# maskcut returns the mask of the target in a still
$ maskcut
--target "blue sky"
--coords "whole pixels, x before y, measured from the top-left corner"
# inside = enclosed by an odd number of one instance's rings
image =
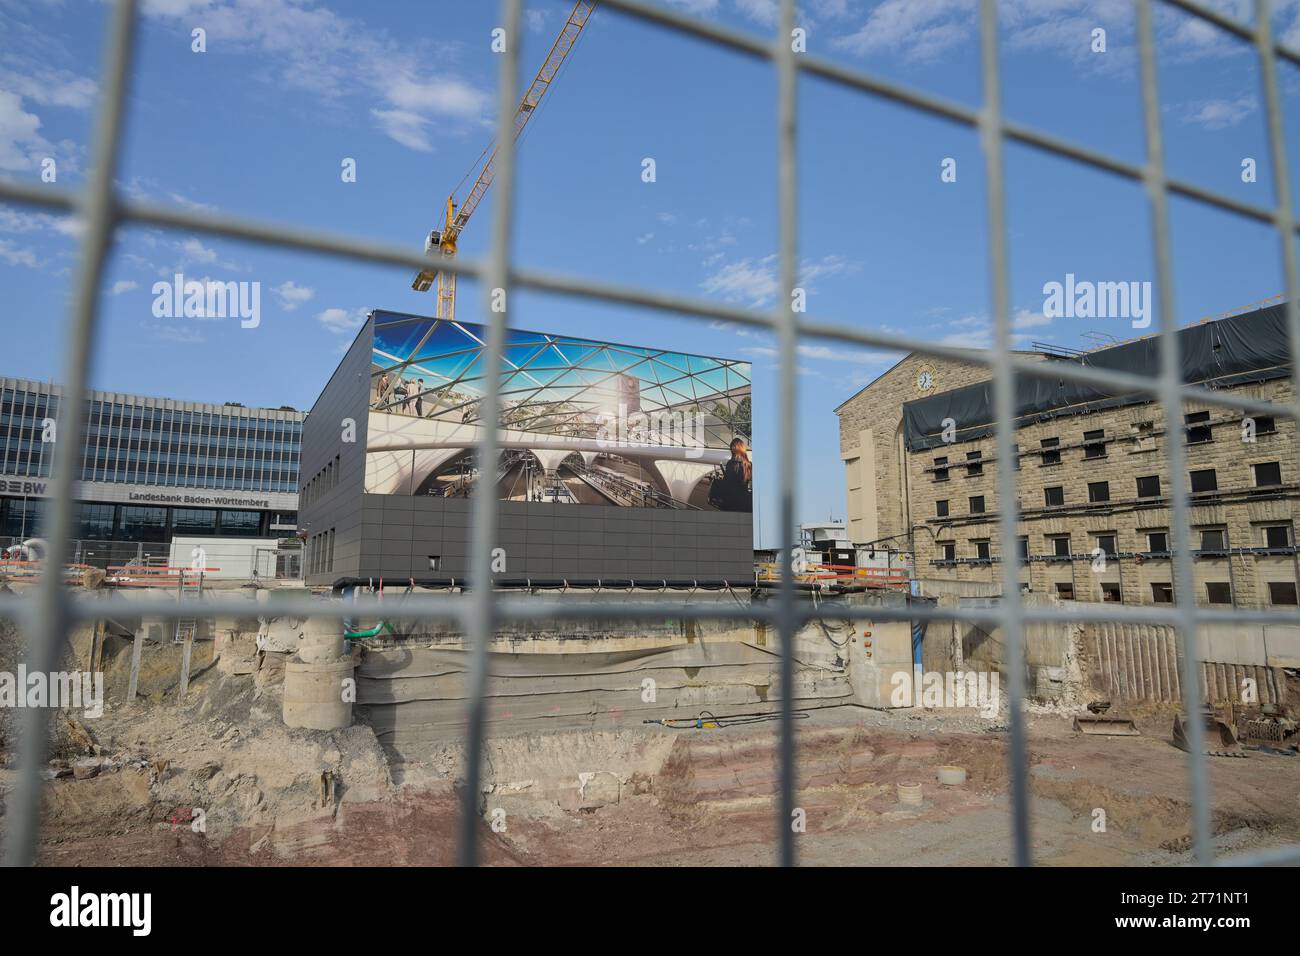
[[[496,2],[293,0],[157,0],[146,2],[118,187],[131,195],[420,247],[444,200],[492,136],[496,58],[489,47]],[[769,67],[600,9],[521,145],[515,254],[522,265],[752,306],[772,305],[776,245],[774,77]],[[800,85],[800,250],[811,317],[978,347],[989,342],[983,165],[973,132],[809,78]],[[121,230],[105,281],[95,386],[188,399],[309,408],[368,308],[431,313],[432,296],[411,291],[407,272],[131,225]],[[1146,200],[1139,186],[1013,145],[1007,151],[1012,294],[1019,340],[1085,348],[1134,334],[1125,320],[1045,318],[1043,285],[1069,274],[1098,281],[1154,280]],[[1128,0],[1011,0],[1002,4],[1004,108],[1012,120],[1140,163],[1143,143],[1132,6]],[[77,187],[86,180],[106,8],[99,0],[0,0],[0,176],[39,183],[41,159],[56,159],[59,185]],[[1157,18],[1164,132],[1171,173],[1261,206],[1274,202],[1257,62],[1249,47],[1164,7]],[[969,105],[980,101],[974,0],[806,0],[800,17],[812,52]],[[519,291],[510,316],[517,327],[746,359],[754,363],[756,502],[762,544],[775,545],[775,372],[772,340],[755,331]],[[78,236],[73,221],[0,203],[0,300],[4,306],[4,375],[57,378]],[[1178,321],[1188,323],[1280,294],[1279,245],[1269,229],[1178,199],[1171,207]],[[835,408],[899,357],[879,350],[807,340],[800,357],[799,521],[845,513]],[[186,277],[260,282],[263,318],[256,329],[233,320],[155,319],[150,286],[180,270]],[[759,34],[773,30],[773,4],[760,0],[664,0],[667,5]],[[529,4],[522,69],[531,78],[572,4],[537,0]],[[1281,67],[1293,178],[1300,169],[1300,76]],[[490,238],[491,193],[461,238],[461,255],[479,256]],[[1300,47],[1300,0],[1276,3],[1277,32]],[[461,282],[458,315],[479,322],[483,302],[472,283]],[[1227,0],[1213,5],[1248,22],[1252,3]],[[1258,161],[1258,182],[1241,182],[1242,159]],[[207,30],[207,53],[191,52],[193,28]],[[340,162],[356,159],[357,182],[341,182]],[[940,181],[943,159],[957,160],[957,182]],[[657,182],[641,182],[643,158],[656,159]],[[1090,49],[1096,27],[1106,29],[1106,52]]]

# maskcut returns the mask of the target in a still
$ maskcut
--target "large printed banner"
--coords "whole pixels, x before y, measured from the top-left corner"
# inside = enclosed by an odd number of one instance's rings
[[[473,451],[482,429],[481,412],[485,373],[485,330],[479,325],[376,311],[374,317],[366,487],[368,493],[465,497],[487,488],[500,500],[748,512],[752,510],[751,419],[751,367],[744,362],[509,329],[500,367],[499,458],[487,469],[478,468]]]

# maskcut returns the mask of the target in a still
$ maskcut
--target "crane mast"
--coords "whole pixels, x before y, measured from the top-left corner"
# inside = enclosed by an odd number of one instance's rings
[[[538,108],[566,59],[576,44],[596,4],[596,0],[578,0],[553,44],[545,61],[523,96],[515,112],[512,125],[512,137],[516,142]],[[425,254],[436,263],[439,257],[455,257],[458,237],[492,184],[496,173],[499,144],[493,143],[467,175],[466,180],[477,171],[474,183],[463,201],[458,205],[454,195],[449,195],[446,201],[442,230],[433,230],[426,239]],[[436,281],[437,291],[435,318],[451,320],[455,318],[456,276],[433,265],[415,275],[412,286],[415,291],[428,291]]]

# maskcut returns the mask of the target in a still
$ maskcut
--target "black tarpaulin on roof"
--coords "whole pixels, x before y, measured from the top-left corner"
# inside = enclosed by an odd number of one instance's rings
[[[1284,305],[1276,305],[1238,316],[1184,328],[1177,333],[1184,382],[1213,388],[1289,376],[1290,355]],[[940,446],[946,420],[954,421],[959,442],[987,436],[993,432],[993,382],[987,381],[903,404],[903,419],[906,447],[912,451]],[[1153,401],[1152,395],[1052,379],[1019,375],[1016,380],[1016,427],[1055,417]],[[1050,364],[1061,361],[1155,378],[1160,372],[1159,339],[1154,336],[1064,360],[1046,360]]]

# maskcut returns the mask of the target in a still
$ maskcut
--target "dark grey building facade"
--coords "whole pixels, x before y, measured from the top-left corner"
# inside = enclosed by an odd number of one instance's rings
[[[682,580],[748,582],[753,578],[752,513],[713,506],[713,483],[721,480],[733,433],[748,435],[730,415],[749,416],[748,366],[716,359],[691,370],[691,385],[719,415],[703,433],[709,450],[664,448],[658,465],[648,454],[643,468],[627,452],[607,453],[587,438],[596,402],[606,402],[626,412],[634,370],[646,364],[644,357],[676,354],[511,331],[507,361],[512,372],[503,378],[502,458],[496,479],[499,526],[497,546],[504,551],[503,580]],[[442,334],[437,319],[373,311],[312,408],[303,427],[299,524],[307,539],[303,573],[308,584],[325,585],[342,578],[463,579],[468,565],[474,500],[466,489],[480,481],[466,442],[476,433],[475,346],[429,345]],[[688,392],[685,373],[674,387],[672,373],[661,371],[632,399],[639,410]],[[554,395],[540,408],[534,394],[545,386]],[[601,367],[610,383],[578,365]],[[445,332],[459,337],[464,322]]]

